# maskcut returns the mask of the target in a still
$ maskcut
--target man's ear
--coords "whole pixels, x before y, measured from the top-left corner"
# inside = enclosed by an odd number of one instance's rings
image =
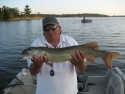
[[[63,30],[60,30],[60,35],[62,31]]]
[[[60,33],[61,35],[62,29],[61,31],[61,26],[59,24]]]

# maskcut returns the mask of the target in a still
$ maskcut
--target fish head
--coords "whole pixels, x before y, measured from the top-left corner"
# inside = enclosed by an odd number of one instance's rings
[[[28,54],[33,55],[33,54],[37,54],[38,52],[38,50],[35,50],[31,48],[28,49]]]
[[[38,57],[37,58],[41,56],[44,56],[45,54],[44,47],[30,47],[22,51],[22,53],[21,53],[24,57],[22,58],[31,58],[34,54]]]
[[[44,56],[45,54],[45,53],[44,49],[40,48],[40,49],[37,47],[31,47],[28,51],[28,52],[31,56],[35,54],[38,56],[36,57]]]

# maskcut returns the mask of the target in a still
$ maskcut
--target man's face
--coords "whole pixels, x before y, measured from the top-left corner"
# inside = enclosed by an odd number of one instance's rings
[[[61,28],[57,23],[56,25],[52,24],[47,24],[49,25],[44,26],[43,30],[43,34],[47,40],[48,41],[55,39],[57,40],[59,38],[61,30]]]

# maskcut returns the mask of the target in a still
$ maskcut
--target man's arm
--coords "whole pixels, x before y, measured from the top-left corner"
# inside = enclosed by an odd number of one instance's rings
[[[35,75],[39,73],[42,66],[43,65],[37,65],[33,63],[32,63],[29,68],[31,74],[35,76]]]
[[[83,72],[86,70],[87,66],[86,62],[84,62],[76,66],[76,69],[77,71],[82,73]]]

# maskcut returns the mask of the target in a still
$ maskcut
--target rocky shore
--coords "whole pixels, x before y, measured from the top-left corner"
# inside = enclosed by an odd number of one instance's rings
[[[17,18],[6,20],[2,20],[5,21],[12,21],[25,20],[32,20],[43,19],[43,17],[35,17],[31,18],[28,17],[24,18]],[[1,21],[1,20],[0,19],[0,21]]]

